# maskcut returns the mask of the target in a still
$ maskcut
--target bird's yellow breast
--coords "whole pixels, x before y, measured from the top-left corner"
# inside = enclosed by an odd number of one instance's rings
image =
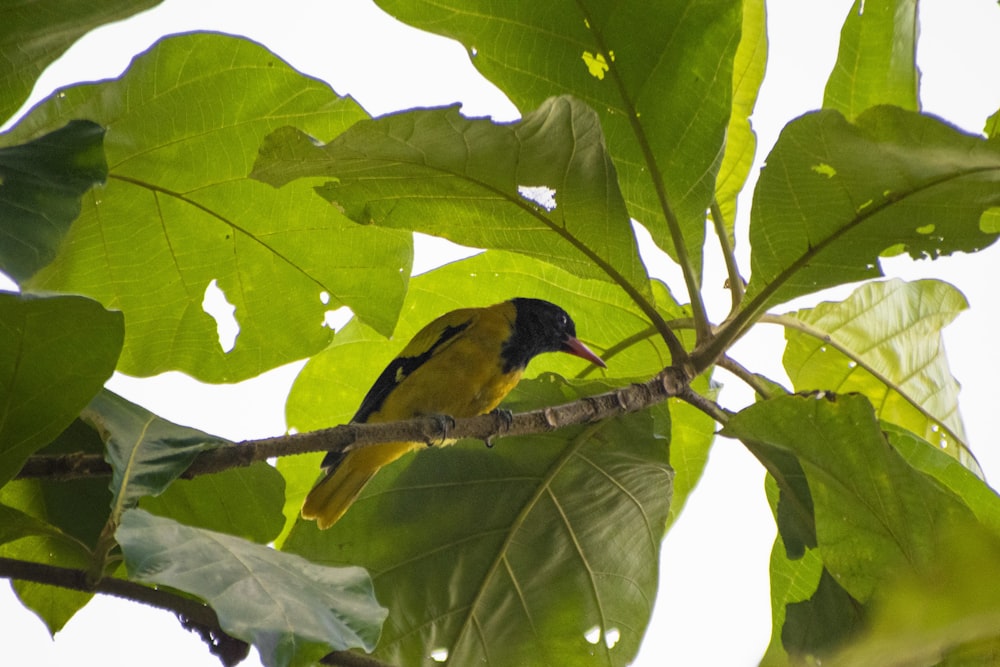
[[[501,348],[510,336],[515,315],[514,308],[505,302],[489,308],[465,310],[468,323],[466,328],[435,350],[433,355],[403,379],[388,395],[378,410],[369,415],[366,422],[391,421],[429,415],[447,415],[458,418],[479,415],[493,410],[516,385],[524,369],[517,369],[504,374],[502,367]],[[400,356],[413,352],[407,348]]]

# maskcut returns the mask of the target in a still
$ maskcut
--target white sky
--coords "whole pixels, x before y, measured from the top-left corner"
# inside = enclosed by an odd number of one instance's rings
[[[44,74],[29,104],[34,104],[59,85],[117,76],[134,56],[162,34],[208,28],[252,37],[304,72],[327,81],[340,93],[353,95],[371,114],[463,101],[465,113],[513,120],[517,112],[500,92],[476,73],[461,46],[405,27],[362,0],[294,0],[281,4],[257,0],[237,4],[218,0],[167,0],[162,6],[124,24],[105,28],[84,38]],[[755,665],[771,635],[767,565],[774,529],[763,493],[763,471],[738,443],[721,440],[713,450],[707,473],[664,544],[661,588],[651,625],[635,665]],[[0,615],[4,620],[4,651],[13,664],[49,666],[95,662],[111,667],[185,664],[191,667],[219,665],[198,638],[182,630],[170,614],[99,596],[51,642],[43,625],[20,606],[6,585],[0,585]],[[995,64],[1000,61],[1000,8],[990,0],[925,0],[922,4],[920,61],[924,110],[941,116],[968,131],[979,132],[986,117],[1000,107],[1000,87],[995,84]],[[979,254],[919,263],[898,259],[886,264],[886,273],[906,278],[939,277],[961,288],[973,306],[945,334],[953,371],[963,385],[962,405],[971,444],[990,480],[1000,479],[1000,450],[993,441],[991,427],[995,378],[1000,376],[1000,355],[989,353],[995,343],[996,248]],[[770,48],[768,71],[753,120],[759,138],[758,165],[787,120],[820,106],[825,81],[835,59],[840,27],[851,0],[769,0]],[[113,389],[170,419],[239,440],[284,432],[283,402],[298,367],[297,363],[237,386],[203,386],[175,373],[155,381],[116,378]],[[780,378],[781,332],[773,328],[746,336],[732,356],[764,373]],[[710,243],[706,274],[712,316],[721,318],[728,307],[728,294],[722,287],[724,271]],[[730,408],[747,404],[751,395],[721,371],[717,377],[727,385],[721,400]],[[682,284],[677,271],[653,257],[650,268],[673,285]],[[425,245],[417,266],[428,267],[440,259],[437,245]],[[739,250],[745,275],[749,267],[745,218],[740,229]],[[824,298],[842,298],[850,290],[840,290]],[[255,654],[244,665],[258,665]],[[745,217],[750,197],[741,206]]]

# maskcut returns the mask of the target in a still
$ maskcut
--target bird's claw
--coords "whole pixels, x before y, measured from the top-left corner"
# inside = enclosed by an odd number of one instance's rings
[[[425,416],[433,422],[435,430],[434,434],[427,434],[425,437],[426,446],[431,447],[437,445],[443,445],[448,439],[449,432],[455,425],[455,419],[449,415],[443,414],[431,414]]]
[[[513,421],[513,414],[509,409],[501,408],[494,408],[489,414],[495,417],[499,423],[498,428],[499,431],[503,432],[508,431]],[[494,436],[490,436],[484,439],[484,442],[487,448],[492,448],[494,445]]]

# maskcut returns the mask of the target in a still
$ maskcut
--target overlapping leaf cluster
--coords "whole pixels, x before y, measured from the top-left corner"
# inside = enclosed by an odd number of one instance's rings
[[[256,647],[265,665],[309,664],[331,651],[361,647],[390,664],[422,664],[430,654],[455,664],[628,664],[634,659],[656,597],[660,540],[701,472],[718,420],[764,464],[779,533],[771,563],[774,633],[765,663],[783,664],[810,656],[850,664],[981,654],[996,644],[997,593],[982,594],[965,573],[997,567],[1000,502],[977,475],[939,333],[966,305],[957,289],[932,281],[879,283],[881,256],[904,252],[920,257],[983,250],[997,238],[982,216],[1000,203],[1000,145],[918,113],[915,1],[871,0],[848,18],[824,108],[790,122],[766,161],[750,211],[751,273],[745,288],[732,247],[737,193],[744,188],[755,146],[749,119],[766,62],[763,1],[425,3],[420,0],[383,0],[382,7],[403,20],[461,41],[482,73],[503,89],[523,113],[516,124],[464,117],[458,107],[412,110],[377,119],[248,40],[216,34],[175,35],[152,46],[118,80],[68,87],[39,105],[0,139],[0,266],[23,290],[0,296],[0,557],[82,571],[86,590],[54,589],[38,582],[16,582],[18,596],[56,632],[109,579],[175,589],[209,604],[225,632]],[[654,377],[672,363],[685,371],[699,398],[537,436],[432,450],[401,460],[379,475],[343,520],[326,533],[296,518],[301,499],[315,479],[319,453],[185,481],[180,475],[200,452],[233,444],[158,417],[101,388],[113,370],[146,377],[173,368],[212,383],[245,379],[293,359],[310,358],[287,399],[288,426],[303,432],[345,422],[380,369],[428,319],[453,308],[494,303],[516,295],[550,299],[574,314],[582,338],[609,362],[600,379],[575,359],[540,359],[506,405],[515,411],[566,402]],[[4,111],[17,108],[28,81],[70,41],[38,46],[53,20],[22,10],[0,41],[20,55],[0,62]],[[792,395],[726,359],[731,344],[762,319],[785,326]],[[113,469],[111,480],[14,479],[28,456],[102,452]],[[413,231],[441,236],[486,252],[410,279]],[[700,288],[705,252],[723,253],[734,306],[724,322],[708,322]],[[733,416],[714,405],[711,368],[721,360],[759,391],[761,401]],[[635,220],[680,267],[685,283],[670,287],[650,278],[636,245]],[[234,308],[240,334],[227,352],[201,302],[217,286]],[[774,308],[795,297],[866,279],[849,299],[782,314]],[[336,335],[323,321],[339,305],[355,315]],[[86,27],[118,15],[93,12],[77,24]],[[922,587],[947,577],[932,605]],[[720,243],[705,243],[708,218]]]

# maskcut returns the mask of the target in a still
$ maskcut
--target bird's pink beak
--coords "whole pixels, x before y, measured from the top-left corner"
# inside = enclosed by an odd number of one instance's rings
[[[583,343],[575,337],[570,337],[564,343],[562,351],[587,360],[602,368],[606,368],[605,362],[593,352]]]

